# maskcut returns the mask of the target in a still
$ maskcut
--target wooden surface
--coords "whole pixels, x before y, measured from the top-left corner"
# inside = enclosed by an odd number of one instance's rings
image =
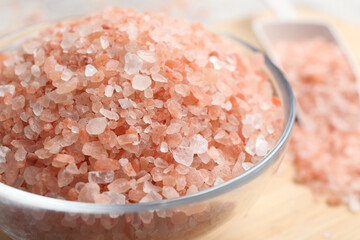
[[[346,206],[332,207],[327,206],[323,198],[316,198],[307,187],[296,184],[292,181],[294,170],[288,157],[282,164],[277,175],[275,175],[266,190],[249,212],[245,218],[234,219],[231,223],[230,227],[221,240],[333,240],[360,240],[360,214],[355,214],[348,211]],[[335,25],[358,61],[360,60],[360,27],[345,22],[325,14],[308,10],[303,10],[299,12],[306,17],[330,21]],[[250,18],[232,22],[217,24],[217,27],[230,32],[257,46],[260,46],[252,33],[251,26],[251,21],[255,18]],[[8,240],[10,239],[0,233],[0,240]]]

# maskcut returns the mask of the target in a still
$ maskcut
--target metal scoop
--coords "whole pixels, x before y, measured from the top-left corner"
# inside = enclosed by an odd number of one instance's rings
[[[252,26],[253,30],[266,52],[273,62],[279,66],[281,66],[280,62],[277,58],[273,51],[273,44],[279,41],[300,41],[316,37],[321,37],[338,45],[344,54],[348,61],[355,77],[359,83],[359,73],[356,62],[333,26],[324,22],[299,18],[291,5],[287,0],[265,0],[263,1],[274,11],[278,18],[273,19],[262,19],[254,21]],[[302,110],[298,105],[297,107],[297,117],[300,123],[307,122]],[[360,92],[359,84],[357,83],[358,93]]]

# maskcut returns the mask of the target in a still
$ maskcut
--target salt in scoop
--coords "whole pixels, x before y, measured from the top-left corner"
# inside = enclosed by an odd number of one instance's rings
[[[286,0],[264,0],[265,4],[273,10],[277,17],[269,19],[260,19],[253,22],[252,26],[253,30],[264,49],[268,55],[277,65],[281,67],[281,64],[274,51],[273,45],[280,41],[302,41],[319,37],[334,43],[340,48],[348,62],[357,81],[359,84],[359,71],[354,58],[350,53],[344,42],[334,27],[330,23],[309,19],[302,19],[298,17],[292,5]],[[308,123],[301,108],[297,104],[297,119],[301,124]],[[357,83],[358,92],[360,92],[359,85]]]

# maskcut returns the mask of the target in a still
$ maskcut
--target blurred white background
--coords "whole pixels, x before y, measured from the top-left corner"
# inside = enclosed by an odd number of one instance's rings
[[[105,6],[117,5],[127,7],[131,6],[137,8],[142,11],[146,10],[159,11],[165,11],[174,16],[187,18],[204,22],[210,22],[219,20],[238,19],[262,10],[265,8],[261,0],[0,0],[0,35],[40,21],[54,20],[65,17],[72,16],[81,15],[101,10]],[[295,5],[300,6],[311,7],[328,12],[353,22],[360,24],[360,0],[291,0]]]

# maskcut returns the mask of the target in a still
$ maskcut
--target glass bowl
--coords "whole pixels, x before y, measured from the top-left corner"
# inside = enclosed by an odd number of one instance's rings
[[[163,200],[155,202],[119,205],[109,205],[75,202],[50,198],[29,193],[0,183],[0,229],[14,239],[75,239],[79,240],[104,239],[175,239],[217,239],[234,216],[245,215],[249,208],[261,194],[265,185],[271,178],[283,158],[293,125],[295,117],[295,107],[294,98],[289,84],[277,67],[265,56],[265,69],[271,80],[276,94],[283,102],[284,124],[282,134],[275,146],[262,160],[249,170],[234,178],[221,184],[197,193],[173,199]],[[10,50],[26,39],[50,24],[43,24],[24,29],[0,38],[0,51]],[[250,51],[258,51],[250,45],[237,38],[229,36]]]

